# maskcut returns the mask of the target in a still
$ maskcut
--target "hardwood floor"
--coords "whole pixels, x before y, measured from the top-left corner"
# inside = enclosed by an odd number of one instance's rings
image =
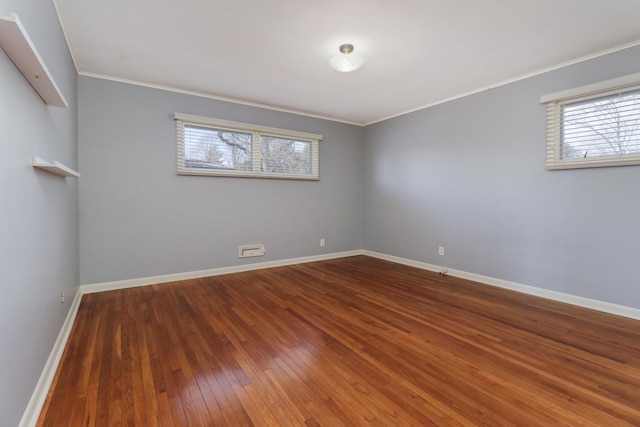
[[[347,425],[412,426],[504,425],[513,426],[640,426],[640,322],[473,283],[363,256],[101,293],[84,296],[64,355],[38,424],[46,426],[125,425],[148,426],[338,426]]]

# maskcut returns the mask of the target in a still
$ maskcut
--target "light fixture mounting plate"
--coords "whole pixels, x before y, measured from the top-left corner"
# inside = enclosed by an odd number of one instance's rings
[[[339,47],[339,51],[344,54],[350,54],[352,51],[353,53],[353,45],[351,44],[343,44]]]

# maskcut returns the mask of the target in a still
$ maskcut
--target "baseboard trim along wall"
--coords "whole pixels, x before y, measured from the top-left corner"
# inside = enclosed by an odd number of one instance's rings
[[[80,293],[85,294],[163,283],[221,275],[319,261],[359,255],[365,255],[397,263],[435,272],[442,272],[445,267],[367,250],[354,250],[349,251],[257,263],[180,273],[109,282],[90,284],[80,286]],[[447,268],[448,275],[502,288],[604,312],[630,318],[640,320],[640,309],[615,304],[517,283],[454,269]]]
[[[362,250],[355,250],[304,257],[248,264],[204,270],[133,279],[84,285],[80,285],[80,290],[85,294],[156,284],[207,277],[277,267],[340,258],[364,254]]]
[[[35,426],[61,359],[81,302],[82,295],[86,294],[199,278],[257,270],[340,258],[359,255],[363,255],[435,272],[442,272],[445,267],[366,250],[349,251],[235,266],[141,278],[84,285],[80,286],[56,341],[20,423],[19,427],[28,427]],[[591,309],[629,318],[640,320],[640,309],[633,308],[572,295],[544,289],[448,268],[448,275],[481,283]]]
[[[640,320],[640,309],[615,304],[559,292],[517,283],[453,269],[447,268],[448,275],[514,291],[591,309],[611,314],[625,317]],[[390,255],[364,250],[363,254],[369,256],[393,262],[423,269],[435,272],[443,272],[444,267]]]
[[[41,412],[59,364],[61,360],[84,294],[108,291],[142,286],[163,283],[242,272],[326,260],[340,258],[364,254],[362,250],[356,250],[327,254],[265,262],[205,270],[141,278],[85,285],[79,287],[53,348],[46,362],[40,377],[18,427],[32,427],[36,426],[38,418]]]
[[[61,360],[79,308],[82,296],[80,288],[76,293],[52,350],[46,362],[37,384],[20,422],[19,427],[28,427],[35,426],[56,373],[59,364]]]

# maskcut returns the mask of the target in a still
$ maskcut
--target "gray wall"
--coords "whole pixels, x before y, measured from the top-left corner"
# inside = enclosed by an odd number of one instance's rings
[[[5,54],[0,49],[0,120],[2,132],[0,139],[0,191],[2,203],[0,210],[0,270],[3,276],[0,282],[0,344],[0,396],[0,424],[10,426],[17,425],[30,398],[64,320],[78,286],[78,183],[76,179],[64,178],[31,168],[31,158],[35,155],[47,160],[56,160],[77,168],[76,101],[76,75],[51,0],[0,0],[0,15],[7,16],[12,12],[17,13],[44,61],[70,105],[68,109],[46,106]],[[61,290],[68,296],[64,305],[60,303],[59,297]]]
[[[85,284],[153,276],[358,249],[362,248],[363,186],[362,180],[363,128],[355,126],[171,92],[88,77],[79,77],[79,159],[83,174],[80,183],[80,281]],[[176,175],[176,135],[173,112],[178,112],[323,134],[320,150],[321,180],[317,182],[242,178],[182,176]],[[268,253],[263,257],[238,259],[238,245],[263,243]],[[321,238],[327,239],[325,248],[318,245]]]
[[[640,308],[637,267],[640,256],[640,166],[558,171],[545,171],[545,107],[538,102],[541,95],[640,71],[640,48],[636,47],[382,122],[366,128],[365,207],[365,249],[506,280],[613,303]],[[437,246],[445,246],[445,257],[437,256]],[[422,90],[430,90],[426,81]]]

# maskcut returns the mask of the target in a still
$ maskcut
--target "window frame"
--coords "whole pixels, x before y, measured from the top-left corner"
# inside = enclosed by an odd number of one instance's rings
[[[225,120],[176,112],[173,117],[176,122],[177,152],[177,175],[211,176],[282,179],[316,181],[320,180],[319,159],[319,149],[320,143],[323,139],[323,135],[311,133]],[[252,134],[252,156],[251,160],[253,165],[252,171],[197,168],[185,166],[185,144],[184,131],[185,125]],[[311,174],[300,174],[268,173],[260,171],[261,157],[261,136],[279,138],[311,143]]]
[[[640,90],[640,73],[634,74],[574,88],[542,96],[540,102],[547,105],[546,124],[546,170],[604,167],[635,165],[640,165],[640,153],[616,156],[605,156],[581,158],[562,159],[561,155],[563,147],[562,135],[563,117],[563,109],[565,105],[585,102],[627,93]]]

